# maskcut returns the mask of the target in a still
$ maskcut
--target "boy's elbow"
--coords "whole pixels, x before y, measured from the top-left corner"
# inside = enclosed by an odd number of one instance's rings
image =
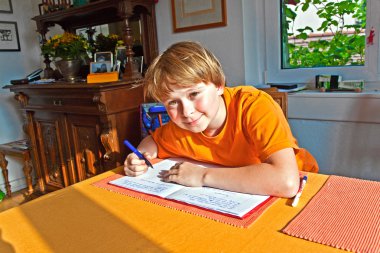
[[[284,184],[284,188],[282,192],[284,194],[282,194],[283,196],[281,197],[290,198],[294,197],[297,193],[299,188],[299,178],[295,179],[292,177],[288,177],[290,178],[287,178],[285,183]]]

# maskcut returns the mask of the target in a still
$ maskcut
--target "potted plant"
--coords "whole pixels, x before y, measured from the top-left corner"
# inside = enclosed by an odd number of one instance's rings
[[[116,49],[119,45],[120,46],[124,45],[124,43],[118,35],[114,34],[105,35],[101,33],[96,36],[94,45],[96,53],[97,52],[102,52],[111,51],[114,55],[115,53]]]
[[[68,81],[73,81],[77,76],[80,70],[83,61],[86,61],[88,58],[88,53],[90,49],[90,46],[88,42],[83,36],[77,35],[70,33],[65,32],[64,34],[56,35],[50,39],[40,47],[43,55],[47,55],[52,58],[56,66],[64,78]]]

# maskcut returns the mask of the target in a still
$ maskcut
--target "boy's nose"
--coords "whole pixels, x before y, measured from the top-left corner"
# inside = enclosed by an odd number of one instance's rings
[[[184,117],[188,117],[194,112],[194,108],[193,104],[189,101],[185,101],[183,102],[182,103],[182,112]]]

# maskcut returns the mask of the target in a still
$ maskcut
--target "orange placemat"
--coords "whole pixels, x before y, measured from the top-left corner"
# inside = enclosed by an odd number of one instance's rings
[[[266,201],[262,204],[254,209],[248,214],[242,218],[238,218],[215,212],[202,208],[171,200],[135,191],[123,188],[109,184],[109,182],[125,175],[116,174],[96,182],[91,185],[102,188],[111,191],[119,193],[163,206],[186,212],[221,222],[231,225],[245,228],[250,226],[268,207],[274,203],[278,199],[275,197],[271,197]]]
[[[282,231],[289,235],[330,246],[337,248],[355,252],[368,253],[380,253],[380,182],[371,181],[338,176],[330,176],[326,183],[307,205]]]

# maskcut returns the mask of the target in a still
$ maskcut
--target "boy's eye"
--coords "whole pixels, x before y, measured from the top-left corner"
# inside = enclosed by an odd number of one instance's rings
[[[170,101],[166,104],[168,104],[168,106],[172,107],[177,105],[177,101],[172,100],[174,101]]]
[[[191,93],[190,94],[190,98],[194,98],[201,93],[199,92],[193,92]]]

